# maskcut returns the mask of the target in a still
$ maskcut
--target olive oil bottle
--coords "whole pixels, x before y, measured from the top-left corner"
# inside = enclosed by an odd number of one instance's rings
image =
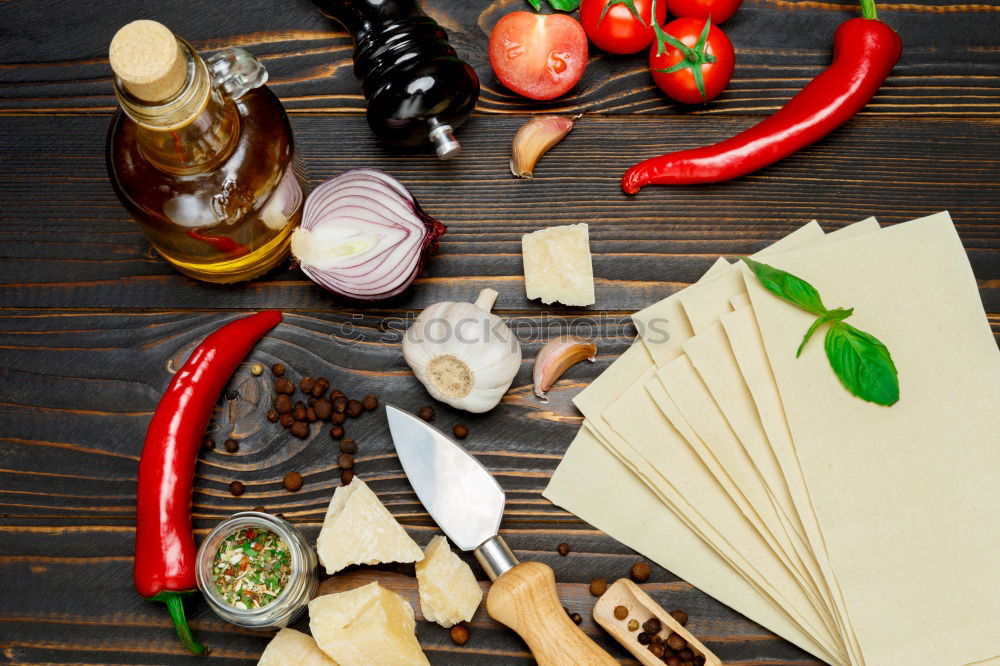
[[[228,283],[252,279],[276,267],[288,254],[291,233],[301,220],[303,195],[301,170],[296,168],[292,131],[286,114],[278,98],[265,86],[267,72],[258,60],[241,48],[226,49],[205,60],[186,42],[155,21],[139,20],[122,27],[111,42],[110,61],[115,74],[115,91],[120,104],[109,129],[106,155],[110,178],[119,199],[142,229],[155,250],[178,270],[201,281]]]

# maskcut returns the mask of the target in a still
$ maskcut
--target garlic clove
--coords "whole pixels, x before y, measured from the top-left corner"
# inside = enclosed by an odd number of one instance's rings
[[[546,393],[560,376],[572,366],[581,361],[586,360],[594,363],[597,349],[594,343],[573,335],[564,335],[549,341],[543,346],[536,359],[533,372],[534,393],[546,403]]]
[[[533,178],[533,170],[539,159],[549,150],[563,139],[573,128],[576,118],[564,116],[544,115],[537,115],[532,117],[517,131],[512,144],[512,155],[510,161],[510,170],[515,177],[529,179]]]

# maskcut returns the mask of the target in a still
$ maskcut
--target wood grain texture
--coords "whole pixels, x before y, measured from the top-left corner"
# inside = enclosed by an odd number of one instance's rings
[[[447,27],[459,52],[475,66],[485,86],[478,113],[459,133],[466,151],[456,163],[384,151],[367,132],[348,37],[313,9],[310,0],[219,2],[8,0],[0,3],[0,579],[5,585],[0,621],[0,664],[197,664],[176,641],[163,608],[140,599],[130,583],[136,468],[146,424],[172,373],[205,334],[244,311],[268,306],[286,310],[286,321],[263,340],[232,379],[237,400],[220,399],[210,430],[218,443],[232,434],[240,441],[239,453],[207,452],[198,465],[193,504],[196,531],[202,536],[231,512],[261,506],[286,516],[314,540],[338,476],[335,443],[318,427],[303,443],[262,418],[274,393],[269,381],[249,374],[250,361],[286,363],[293,377],[324,375],[352,396],[371,393],[411,411],[430,401],[400,358],[400,332],[420,309],[442,299],[470,299],[484,285],[500,289],[498,309],[522,338],[525,360],[504,403],[487,415],[472,416],[437,405],[437,425],[466,424],[471,433],[465,444],[495,475],[509,497],[501,531],[518,556],[553,566],[564,606],[584,616],[583,630],[627,665],[634,662],[590,618],[589,580],[625,576],[637,554],[541,498],[542,490],[582,420],[569,399],[626,349],[634,335],[628,314],[693,282],[718,257],[754,252],[815,216],[829,229],[875,214],[886,225],[949,208],[973,265],[995,335],[1000,336],[1000,79],[996,67],[999,3],[882,2],[880,14],[904,36],[904,56],[891,79],[863,114],[816,146],[740,182],[691,189],[652,188],[631,199],[619,193],[618,177],[634,161],[669,149],[695,146],[734,134],[781,104],[828,62],[830,38],[838,23],[856,13],[853,1],[749,0],[726,27],[740,54],[734,85],[717,103],[694,109],[670,105],[650,87],[642,56],[622,58],[596,54],[580,87],[564,100],[539,107],[516,98],[497,84],[483,55],[489,29],[503,13],[527,6],[518,0],[424,0],[425,8]],[[314,183],[353,166],[376,166],[398,176],[449,229],[439,254],[412,292],[376,307],[361,308],[336,301],[289,268],[236,288],[202,285],[177,274],[156,257],[114,198],[104,170],[104,136],[114,102],[106,59],[107,40],[122,23],[139,17],[160,19],[203,50],[239,44],[262,56],[292,116],[298,144]],[[519,236],[548,224],[589,222],[599,304],[590,310],[555,310],[524,300]],[[645,589],[661,605],[690,613],[689,628],[728,664],[815,665],[816,660],[655,565]],[[361,444],[356,469],[421,545],[438,532],[400,470],[381,410],[348,423],[348,433]],[[531,664],[525,644],[479,609],[468,645],[456,648],[442,628],[421,621],[417,633],[433,664]],[[509,141],[527,113],[542,108],[587,112],[571,135],[542,160],[533,182],[515,181],[507,172]],[[530,389],[531,362],[545,339],[568,330],[597,338],[598,361],[573,367],[539,406]],[[270,635],[224,624],[201,602],[189,605],[195,631],[220,663],[254,664]],[[322,583],[327,592],[377,580],[408,597],[419,614],[412,565],[352,569]],[[294,468],[306,479],[298,493],[284,491],[280,478]],[[235,478],[247,485],[246,494],[234,499],[226,487]],[[573,546],[568,558],[554,550],[564,540]]]
[[[96,0],[84,3],[67,0],[8,0],[0,5],[0,113],[90,113],[111,111],[115,104],[107,61],[107,44],[119,26],[137,17],[158,19],[202,50],[241,45],[262,56],[271,74],[271,84],[293,113],[358,113],[364,106],[351,62],[352,46],[349,36],[315,10],[310,0],[240,0],[239,9],[225,2],[175,2]],[[540,105],[518,98],[495,80],[485,55],[489,29],[507,12],[529,8],[523,0],[474,1],[426,0],[423,6],[450,32],[453,46],[477,71],[484,87],[478,110],[485,114],[515,113],[544,108],[569,112],[733,115],[768,113],[786,101],[829,62],[833,32],[844,19],[858,14],[855,2],[814,2],[807,0],[750,0],[724,25],[737,50],[737,68],[731,88],[706,108],[688,108],[672,104],[651,85],[645,55],[613,56],[592,49],[593,57],[581,82],[567,98]],[[903,35],[904,53],[894,73],[864,114],[995,115],[1000,112],[995,32],[1000,15],[1000,2],[952,3],[941,0],[922,0],[902,3],[880,2],[880,16]],[[67,26],[87,26],[68,38]]]

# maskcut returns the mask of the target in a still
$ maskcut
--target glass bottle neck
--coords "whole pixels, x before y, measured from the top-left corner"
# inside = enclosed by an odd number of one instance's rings
[[[233,101],[223,92],[215,87],[204,61],[188,43],[178,38],[187,62],[187,79],[179,92],[169,99],[159,102],[148,102],[131,95],[116,76],[115,90],[123,112],[136,123],[136,141],[144,157],[159,170],[178,175],[189,175],[212,170],[230,155],[238,140],[240,128],[238,112]]]

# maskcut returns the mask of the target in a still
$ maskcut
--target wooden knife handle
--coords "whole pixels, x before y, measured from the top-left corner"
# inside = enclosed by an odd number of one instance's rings
[[[522,562],[503,574],[493,582],[487,597],[487,610],[490,616],[514,630],[528,645],[539,666],[617,666],[618,662],[583,633],[567,615],[558,597],[553,570],[547,565],[537,562]]]

